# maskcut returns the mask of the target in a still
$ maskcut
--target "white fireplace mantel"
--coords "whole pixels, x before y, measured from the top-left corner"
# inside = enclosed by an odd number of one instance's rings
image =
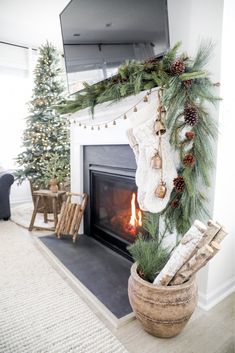
[[[154,90],[149,97],[149,102],[143,102],[143,99],[147,92],[146,90],[140,93],[123,99],[115,103],[111,103],[109,102],[97,105],[95,108],[94,118],[92,119],[89,108],[73,113],[70,117],[72,122],[71,129],[71,187],[74,192],[83,192],[83,146],[88,145],[118,145],[129,144],[126,131],[133,126],[144,121],[149,116],[155,114],[157,102],[155,98],[156,93]],[[79,122],[87,124],[87,128],[79,126]],[[130,110],[127,114],[127,119],[123,119],[124,112]],[[133,112],[132,106],[137,105],[137,112]],[[116,120],[116,125],[113,125],[113,120],[120,116],[122,117]],[[97,124],[102,124],[99,131]],[[105,128],[105,123],[108,123],[108,128]],[[90,129],[93,124],[94,130]]]

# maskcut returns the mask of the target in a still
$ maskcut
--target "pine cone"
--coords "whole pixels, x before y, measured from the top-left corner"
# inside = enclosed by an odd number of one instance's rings
[[[197,109],[196,107],[191,105],[186,105],[184,109],[184,117],[185,123],[191,126],[194,126],[198,121],[198,116]]]
[[[185,133],[185,137],[189,140],[193,140],[195,136],[195,133],[192,131],[187,132]]]
[[[153,71],[155,66],[156,60],[155,61],[151,60],[149,61],[147,61],[144,65],[144,67],[145,71],[149,73]]]
[[[179,207],[179,203],[180,204],[178,199],[174,199],[171,203],[171,207],[174,208],[178,208]]]
[[[183,81],[183,84],[185,88],[190,88],[192,85],[193,81],[194,80],[191,79]]]
[[[120,74],[118,74],[112,78],[112,82],[115,83],[119,83],[123,80],[122,79]]]
[[[177,192],[183,192],[184,190],[185,185],[184,178],[181,176],[179,176],[175,178],[174,177],[173,182],[174,186]]]
[[[183,60],[181,59],[179,59],[175,61],[171,66],[171,73],[174,75],[180,75],[185,72],[185,65]]]
[[[186,166],[193,166],[195,164],[196,160],[193,154],[192,153],[188,153],[188,155],[187,153],[183,159],[183,164]]]

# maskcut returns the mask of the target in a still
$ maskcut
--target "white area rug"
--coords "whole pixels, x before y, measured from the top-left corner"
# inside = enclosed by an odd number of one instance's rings
[[[0,340],[0,353],[127,353],[127,351],[89,308],[56,272],[37,249],[28,235],[11,222],[0,222]]]
[[[23,227],[28,229],[31,220],[33,209],[33,203],[29,202],[31,203],[26,203],[12,207],[11,210],[11,220],[15,223]],[[44,223],[43,213],[38,213],[36,216],[35,224],[34,222],[35,227],[41,227],[51,229],[49,228],[53,227],[54,223],[50,221],[47,222],[49,223]],[[53,220],[53,215],[49,213],[48,218],[49,219]],[[34,227],[34,231],[36,230]]]

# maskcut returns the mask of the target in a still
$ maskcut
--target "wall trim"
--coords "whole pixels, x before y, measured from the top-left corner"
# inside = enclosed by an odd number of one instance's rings
[[[204,310],[208,311],[228,296],[233,293],[235,293],[235,276],[230,279],[214,290],[207,294],[206,295],[201,292],[197,293],[199,294],[198,307],[199,307]]]

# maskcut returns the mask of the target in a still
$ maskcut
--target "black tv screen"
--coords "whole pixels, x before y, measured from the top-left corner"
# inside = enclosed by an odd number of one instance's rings
[[[72,0],[62,12],[60,18],[65,61],[67,74],[69,91],[71,94],[83,89],[83,81],[93,84],[110,77],[116,74],[118,66],[127,60],[133,60],[142,61],[160,56],[169,48],[169,38],[167,4],[167,0]]]

